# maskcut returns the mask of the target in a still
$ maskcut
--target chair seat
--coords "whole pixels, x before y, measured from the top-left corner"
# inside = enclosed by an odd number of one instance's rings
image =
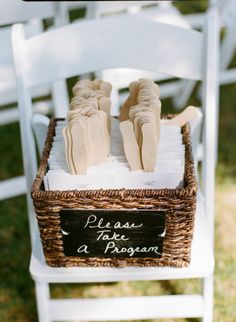
[[[203,206],[203,198],[201,198],[199,193],[197,204],[196,220],[192,247],[191,264],[185,268],[159,267],[129,267],[121,268],[99,267],[85,267],[53,268],[46,265],[42,249],[41,243],[39,238],[36,240],[31,257],[30,268],[30,272],[34,280],[56,283],[64,282],[68,283],[73,282],[83,283],[84,282],[106,282],[130,280],[162,280],[173,279],[196,278],[208,276],[214,271],[214,262],[213,251],[207,231],[207,224]]]

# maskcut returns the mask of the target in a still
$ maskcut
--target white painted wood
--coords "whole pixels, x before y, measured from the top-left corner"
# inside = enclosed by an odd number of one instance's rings
[[[35,101],[32,105],[33,109],[33,113],[48,114],[50,112],[52,112],[54,105],[53,107],[53,103],[51,99],[47,99],[43,100]]]
[[[198,109],[197,111],[197,115],[194,119],[189,122],[191,131],[191,135],[192,149],[193,155],[195,162],[196,167],[198,163],[198,162],[203,159],[199,159],[199,146],[200,146],[199,142],[200,142],[203,119],[203,114],[201,109]]]
[[[18,101],[17,100],[16,83],[13,84],[15,85],[8,88],[5,87],[3,83],[0,83],[0,90],[2,95],[0,97],[0,105],[3,106],[10,104],[14,104]],[[34,98],[47,97],[49,94],[50,96],[50,87],[48,86],[39,86],[41,87],[36,87],[32,89],[32,97]],[[49,107],[47,108],[51,109],[52,108],[52,104],[51,101],[50,101],[45,98],[45,100],[41,101],[47,103]]]
[[[181,85],[182,85],[180,81],[169,81],[169,82],[158,85],[160,86],[160,99],[164,99],[173,96],[178,95],[181,89]]]
[[[50,300],[50,314],[51,320],[61,321],[70,320],[90,321],[95,320],[113,320],[111,321],[124,320],[153,319],[160,318],[178,318],[185,317],[190,318],[197,317],[201,317],[203,313],[203,298],[199,295],[174,295],[169,296],[149,296],[127,297],[92,299],[68,300]]]
[[[121,18],[105,18],[100,21],[88,21],[81,23],[79,22],[56,30],[52,30],[41,35],[24,41],[22,45],[25,47],[27,58],[24,62],[25,78],[27,87],[51,82],[71,76],[101,69],[117,67],[124,67],[134,68],[138,65],[141,69],[153,71],[157,71],[179,77],[184,77],[192,79],[200,79],[202,72],[200,68],[201,64],[202,37],[200,33],[188,29],[155,22],[144,21],[140,24],[140,20]],[[64,48],[70,48],[70,60],[65,64]],[[141,48],[149,48],[142,56],[135,54],[143,49]],[[159,42],[154,42],[152,37],[144,36],[147,34],[154,35]],[[168,41],[161,41],[166,33],[168,34]],[[14,25],[15,35],[20,27]],[[93,39],[86,47],[87,39]],[[132,48],[129,47],[130,39],[132,39]],[[151,63],[153,55],[157,58]],[[96,39],[94,36],[94,29],[97,33]],[[96,60],[93,54],[96,49]],[[129,34],[125,33],[129,27]],[[177,59],[179,64],[173,63]],[[109,53],[109,56],[102,53]],[[174,45],[175,51],[172,50]],[[170,63],[165,62],[167,59]],[[102,42],[103,46],[99,46]]]
[[[32,122],[31,122],[34,133],[36,140],[37,146],[40,153],[41,156],[44,148],[44,147],[48,129],[48,124],[49,126],[50,119],[44,115],[40,114],[34,114],[32,118]]]
[[[11,108],[3,110],[0,111],[0,126],[2,125],[6,125],[11,123],[16,122],[19,120],[19,112],[18,107],[11,107]],[[43,101],[39,101],[34,103],[33,106],[34,113],[41,113],[45,114],[49,113],[52,109],[52,102],[49,100],[45,100]]]
[[[218,137],[219,93],[219,88],[218,84],[219,80],[219,13],[216,7],[210,10],[207,16],[206,25],[207,32],[205,40],[206,58],[204,69],[205,77],[204,75],[203,90],[203,109],[205,121],[203,129],[203,144],[204,148],[203,169],[203,181],[205,200],[205,206],[209,227],[209,233],[213,244],[214,236],[214,227],[215,181],[215,170],[217,158]]]
[[[17,177],[5,180],[1,180],[0,183],[0,200],[4,200],[5,199],[10,198],[23,194],[25,194],[26,190],[26,180],[24,176],[19,176]]]
[[[148,72],[144,70],[127,68],[117,68],[115,69],[105,69],[107,70],[100,72],[95,73],[99,76],[97,77],[103,77],[107,81],[112,83],[112,86],[115,82],[115,84],[119,84],[119,88],[128,88],[130,81],[131,83],[134,79],[145,78],[155,78],[157,74],[152,72]],[[165,80],[167,76],[165,75],[161,75],[160,73],[159,78],[159,80]]]
[[[17,101],[16,84],[13,58],[11,44],[11,27],[0,28],[0,44],[1,48],[0,55],[0,71],[1,69],[0,78],[0,105],[6,105],[11,103],[15,103]],[[40,21],[34,20],[27,24],[26,25],[26,36],[30,37],[34,36],[42,32],[42,25]],[[35,93],[33,92],[35,96],[45,96],[49,94],[49,89],[46,85],[42,88],[38,88]]]
[[[186,14],[185,13],[184,18],[191,27],[195,29],[202,29],[203,24],[204,26],[205,13],[196,13],[192,14]]]
[[[53,17],[54,13],[54,7],[52,3],[48,2],[43,3],[37,2],[32,2],[30,3],[19,0],[9,0],[5,1],[0,1],[0,24],[2,25],[6,25],[18,22],[21,22],[28,21],[35,18],[46,18]]]
[[[66,85],[66,81],[62,80],[58,80],[60,81],[55,82],[52,87],[52,94],[54,106],[56,106],[55,113],[54,111],[54,116],[58,118],[65,118],[69,109],[69,104],[70,106],[69,99]]]
[[[11,108],[7,108],[0,111],[0,126],[3,125],[5,125],[16,122],[19,120],[19,112],[18,107],[9,107]],[[48,114],[51,110],[52,112],[52,104],[51,100],[45,100],[41,101],[38,101],[33,104],[33,111],[39,113]]]
[[[135,14],[139,12],[146,7],[150,5],[155,5],[152,9],[156,10],[159,7],[166,7],[170,8],[171,2],[170,0],[168,6],[160,6],[159,3],[156,7],[157,2],[155,1],[139,1],[137,4],[137,1],[115,1],[117,2],[111,1],[99,1],[97,2],[92,2],[88,5],[91,9],[91,6],[94,13],[92,19],[96,19],[102,16],[106,16],[111,14],[122,13],[127,12],[131,14]]]
[[[204,154],[203,149],[203,144],[201,143],[199,143],[197,147],[196,155],[196,159],[200,161],[204,160],[203,159]]]
[[[13,108],[10,108],[5,110],[1,110],[0,113],[0,125],[4,125],[18,121],[19,117],[19,112],[17,108],[17,107]]]
[[[226,26],[225,28],[225,32],[224,37],[221,44],[221,53],[220,66],[222,70],[227,69],[232,60],[236,50],[236,43],[235,34],[236,22],[234,21],[229,21]],[[235,20],[236,18],[236,13],[235,15]]]
[[[15,67],[17,84],[19,113],[20,113],[20,123],[23,154],[25,156],[26,162],[24,165],[25,169],[25,173],[28,174],[27,183],[32,184],[35,175],[37,170],[37,163],[36,159],[35,146],[33,138],[30,124],[29,120],[31,119],[33,114],[31,105],[32,105],[31,95],[30,91],[27,91],[23,84],[24,74],[22,63],[22,53],[23,49],[19,50],[22,43],[25,37],[24,32],[23,25],[21,25],[20,32],[16,34],[13,33],[13,52],[15,60]],[[25,138],[27,143],[25,145]]]
[[[137,267],[115,268],[104,267],[90,268],[83,267],[75,268],[55,268],[47,266],[43,255],[41,243],[37,240],[31,257],[30,270],[32,276],[34,280],[39,280],[47,282],[59,283],[63,281],[67,283],[76,282],[80,283],[95,282],[108,282],[130,280],[162,280],[173,279],[196,278],[212,274],[214,266],[214,262],[211,244],[209,239],[204,209],[204,203],[202,198],[199,194],[196,217],[196,224],[192,247],[192,258],[190,266],[186,268],[154,267]]]
[[[204,305],[203,309],[204,309],[203,313],[203,317],[202,322],[211,322],[213,321],[214,313],[213,315],[214,301],[214,281],[212,273],[210,276],[204,278],[203,281],[203,293]]]
[[[236,82],[236,69],[229,67],[236,52],[236,39],[235,35],[236,25],[236,10],[235,1],[231,0],[221,1],[223,0],[218,0],[217,6],[219,6],[221,22],[224,27],[224,35],[223,39],[221,43],[220,58],[220,66],[221,70],[220,77],[220,84],[222,85]]]
[[[23,80],[24,78],[24,71],[22,65],[22,49],[21,45],[25,37],[23,28],[23,24],[18,32],[20,33],[14,34],[13,32],[13,53],[15,62],[15,66],[17,86],[18,96],[19,118],[20,122],[21,142],[23,159],[24,171],[26,179],[27,189],[28,192],[30,191],[32,183],[36,175],[37,171],[37,162],[36,149],[33,135],[31,125],[31,120],[33,112],[32,109],[32,102],[31,98],[30,93],[24,86]],[[33,209],[32,201],[29,192],[27,194],[27,202],[29,218],[30,234],[32,244],[34,238],[37,225],[36,220]]]
[[[40,322],[48,322],[53,321],[50,319],[49,306],[50,292],[48,284],[43,282],[36,282],[35,284],[36,300],[37,304],[38,320]]]
[[[220,84],[223,85],[227,84],[234,83],[236,79],[236,68],[232,68],[230,69],[221,71],[220,74]]]
[[[139,13],[138,16],[143,17],[150,20],[169,24],[181,27],[190,29],[191,27],[184,17],[177,8],[172,5],[169,5],[171,6],[160,8],[160,6],[159,5],[157,10],[153,10],[152,8],[148,8]]]
[[[119,14],[124,16],[128,14],[130,15],[134,14],[136,18],[143,18],[154,21],[158,22],[167,23],[181,27],[188,28],[190,28],[190,26],[183,16],[177,8],[170,4],[167,6],[163,6],[157,5],[150,7],[144,7],[142,8],[138,3],[137,9],[132,11],[128,8],[127,12],[121,13]]]
[[[196,86],[196,82],[195,81],[183,80],[182,79],[182,84],[181,89],[179,95],[174,97],[173,100],[173,101],[175,108],[180,109],[182,109],[187,106],[187,102],[191,95],[195,86]]]
[[[210,5],[214,6],[213,5],[216,5],[217,3],[220,2],[221,0],[209,0],[210,3]],[[225,0],[222,0],[225,1]],[[226,1],[227,1],[227,0]]]

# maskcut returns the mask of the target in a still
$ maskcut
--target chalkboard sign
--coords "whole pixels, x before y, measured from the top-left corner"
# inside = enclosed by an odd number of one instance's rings
[[[157,258],[161,257],[162,253],[163,240],[165,235],[165,214],[163,211],[147,210],[92,210],[70,209],[62,209],[60,213],[64,250],[64,254],[67,256],[92,257],[128,258],[147,257]]]

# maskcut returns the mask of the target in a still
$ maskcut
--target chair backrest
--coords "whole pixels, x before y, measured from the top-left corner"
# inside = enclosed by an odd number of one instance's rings
[[[18,42],[22,41],[25,46],[25,52],[28,58],[21,61],[24,75],[24,83],[27,87],[31,87],[53,82],[57,80],[66,78],[91,71],[95,71],[107,68],[117,68],[122,67],[135,68],[137,65],[140,69],[152,71],[157,71],[177,77],[198,80],[202,79],[202,56],[199,54],[202,50],[202,38],[201,34],[195,31],[187,31],[178,27],[150,22],[127,18],[115,19],[110,18],[100,21],[88,21],[74,24],[70,26],[48,32],[24,41],[23,34],[18,36]],[[168,39],[164,38],[162,34],[169,34]],[[129,26],[129,35],[125,32]],[[142,56],[136,54],[141,51]],[[129,44],[132,38],[132,45]],[[20,30],[18,26],[16,30]],[[178,64],[174,63],[178,60]]]
[[[206,120],[209,124],[215,112],[216,101],[214,93],[218,90],[215,84],[217,60],[213,51],[217,45],[216,41],[210,42],[213,47],[205,46],[204,36],[199,32],[188,29],[150,21],[131,18],[127,19],[118,17],[90,21],[80,22],[54,30],[45,33],[30,39],[25,39],[23,25],[15,25],[12,37],[17,80],[24,165],[29,191],[37,170],[35,146],[30,122],[32,114],[30,88],[37,85],[52,83],[58,80],[93,71],[109,68],[122,67],[135,68],[168,74],[175,77],[197,80],[202,80],[205,91],[206,98],[203,102],[209,107],[204,109],[207,115]],[[214,185],[214,158],[207,152],[209,147],[214,147],[214,127],[205,127],[205,141],[207,145],[203,169],[207,168],[209,179],[209,170],[212,175],[211,182],[205,180],[210,187],[210,194],[206,196],[208,200],[206,204],[212,203],[213,192],[212,181]],[[211,68],[206,67],[210,62]],[[29,196],[29,205],[32,203]],[[129,33],[125,33],[128,27]],[[211,212],[208,216],[214,216]],[[205,191],[209,191],[209,187]]]

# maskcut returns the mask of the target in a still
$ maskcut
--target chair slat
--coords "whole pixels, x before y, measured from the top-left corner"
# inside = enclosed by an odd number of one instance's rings
[[[24,46],[24,50],[26,50],[27,58],[23,63],[26,71],[25,80],[28,87],[52,82],[79,74],[110,68],[117,68],[122,67],[135,68],[162,73],[176,77],[198,80],[202,78],[202,70],[200,67],[202,64],[202,36],[199,32],[175,26],[133,18],[122,18],[105,18],[102,20],[88,21],[84,23],[79,22],[69,26],[48,32],[37,37],[25,41]],[[94,30],[96,30],[96,37],[94,37]],[[151,36],[146,37],[147,33]],[[144,47],[149,50],[143,50]]]

